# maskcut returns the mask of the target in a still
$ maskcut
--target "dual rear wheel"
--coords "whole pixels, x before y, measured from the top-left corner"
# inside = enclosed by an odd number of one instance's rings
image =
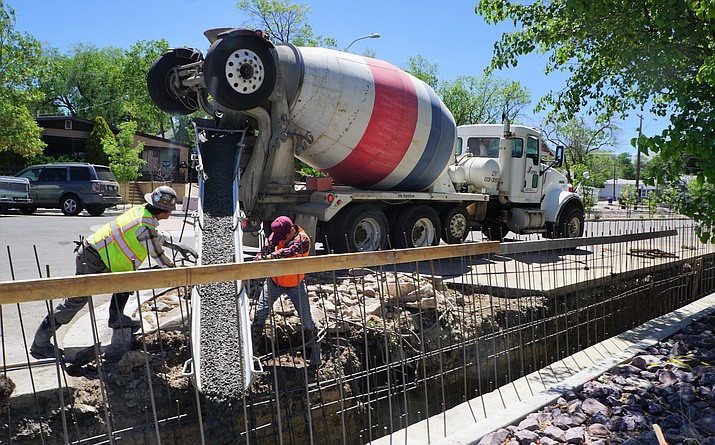
[[[422,247],[438,245],[441,239],[450,244],[460,243],[465,239],[469,231],[469,215],[462,206],[454,206],[443,211],[441,217],[432,207],[425,205],[404,205],[392,207],[386,214],[378,206],[371,204],[352,204],[325,226],[324,231],[327,243],[326,249],[335,253],[376,251],[388,248],[403,248]]]

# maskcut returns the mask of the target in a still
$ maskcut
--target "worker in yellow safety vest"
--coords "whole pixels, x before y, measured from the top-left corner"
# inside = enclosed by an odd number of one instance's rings
[[[157,228],[160,220],[168,219],[176,208],[177,194],[171,187],[161,186],[144,196],[146,203],[140,206],[133,207],[102,227],[87,238],[82,239],[75,250],[76,254],[76,275],[130,271],[138,269],[149,255],[163,267],[174,267],[174,263],[164,252],[162,246],[164,237],[158,233]],[[41,323],[36,332],[31,350],[34,355],[42,357],[55,357],[55,347],[49,342],[58,327],[70,322],[73,318],[88,302],[89,296],[65,298]],[[123,314],[130,292],[113,293],[110,304],[108,326],[113,329],[130,328],[135,332],[141,325],[141,321]]]
[[[305,335],[304,341],[312,341],[316,339],[316,325],[311,314],[304,274],[295,274],[270,277],[265,281],[258,300],[252,327],[253,344],[257,346],[257,339],[262,333],[270,310],[277,296],[283,294],[287,295],[297,310]],[[310,238],[303,229],[286,216],[280,216],[271,223],[271,234],[262,252],[256,255],[255,260],[307,257],[310,251]],[[310,364],[316,366],[320,363],[319,346],[314,346]]]

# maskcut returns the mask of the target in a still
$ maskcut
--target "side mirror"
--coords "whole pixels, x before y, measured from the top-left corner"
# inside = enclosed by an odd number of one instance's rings
[[[555,156],[554,163],[551,165],[554,167],[560,167],[563,165],[564,153],[564,147],[562,146],[557,146],[555,152]]]

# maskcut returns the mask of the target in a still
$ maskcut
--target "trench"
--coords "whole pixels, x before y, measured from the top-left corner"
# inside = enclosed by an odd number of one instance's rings
[[[219,395],[205,391],[199,398],[200,412],[196,410],[196,395],[185,379],[169,390],[156,391],[162,444],[200,444],[200,414],[207,443],[366,443],[494,389],[578,351],[687,304],[713,291],[715,256],[709,255],[690,260],[674,262],[656,272],[646,271],[600,280],[575,292],[538,295],[525,294],[506,298],[485,295],[480,288],[461,286],[452,290],[464,304],[450,310],[404,310],[393,319],[385,318],[383,325],[323,337],[323,365],[313,374],[305,371],[299,352],[279,355],[245,392],[236,381],[229,388],[205,381],[205,385]],[[158,443],[151,430],[146,400],[146,381],[126,385],[109,368],[107,382],[113,402],[111,408],[122,437],[137,443]],[[166,379],[166,369],[177,368],[188,356],[186,336],[165,337],[162,364],[152,363],[158,387]],[[270,332],[267,347],[283,350],[300,340],[287,327]],[[104,417],[99,413],[79,415],[76,428],[101,436]],[[47,412],[42,423],[49,436],[44,443],[61,443],[58,413]],[[221,377],[220,385],[230,384],[237,370],[230,361],[213,365],[233,374]],[[219,301],[229,306],[236,289],[225,291],[219,287],[216,293],[226,292]],[[15,437],[16,443],[36,443],[37,436]],[[218,349],[212,359],[221,360],[227,356]],[[226,336],[217,322],[218,335]],[[156,347],[157,338],[148,342]],[[132,386],[132,398],[126,387]]]

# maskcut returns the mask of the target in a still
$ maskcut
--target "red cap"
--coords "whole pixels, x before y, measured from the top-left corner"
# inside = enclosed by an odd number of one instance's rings
[[[269,237],[269,242],[271,245],[275,245],[279,242],[285,239],[289,232],[290,232],[294,225],[292,221],[289,217],[285,216],[280,216],[271,223],[271,229],[272,233]]]

